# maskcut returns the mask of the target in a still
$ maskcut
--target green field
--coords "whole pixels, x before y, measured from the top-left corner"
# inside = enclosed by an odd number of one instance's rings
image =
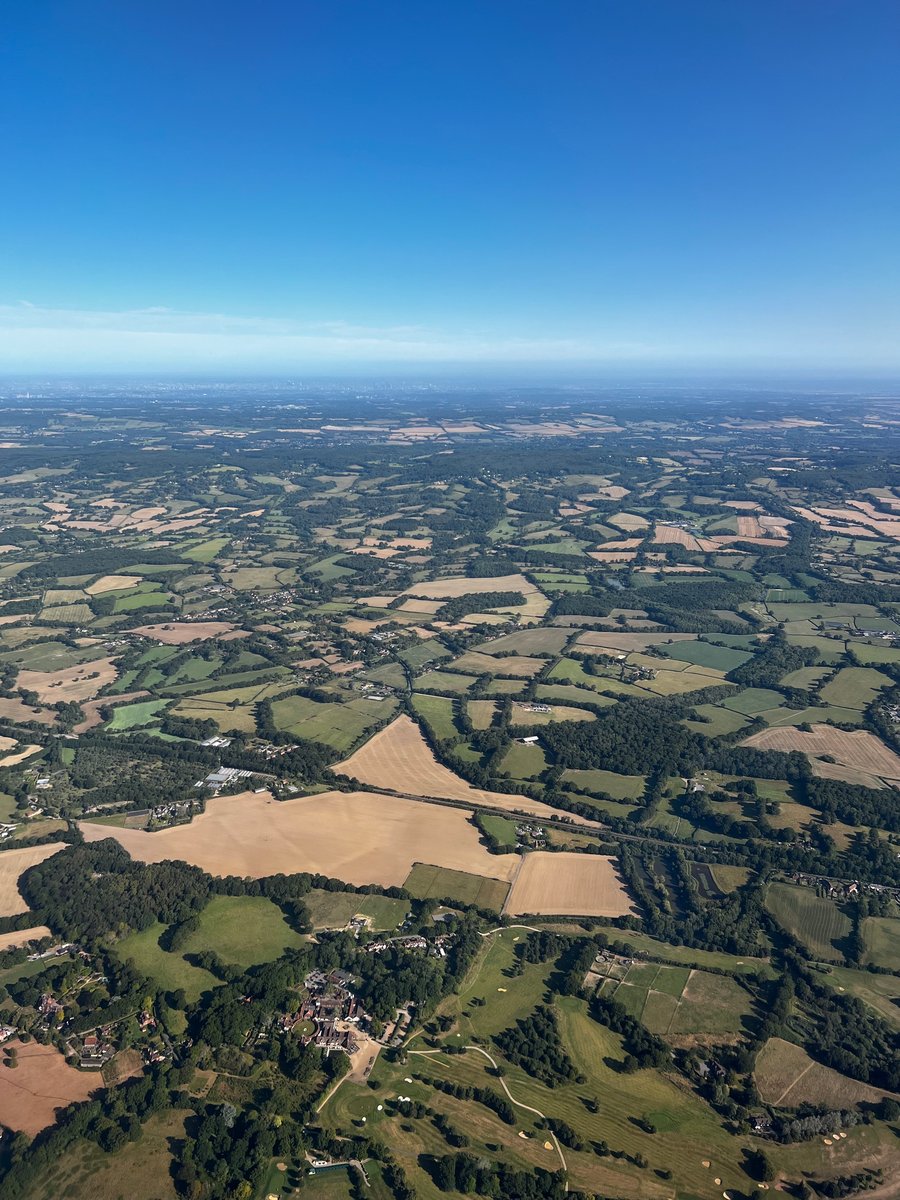
[[[502,845],[515,847],[517,843],[516,822],[507,818],[496,815],[491,815],[481,812],[480,819],[481,826]]]
[[[696,719],[685,719],[684,724],[693,731],[711,738],[735,732],[741,728],[747,723],[744,716],[722,706],[711,704],[701,704],[694,710],[697,715]]]
[[[472,675],[458,674],[446,671],[432,670],[420,675],[417,680],[418,686],[424,689],[463,695],[476,681],[476,677]]]
[[[863,932],[866,951],[865,963],[896,970],[900,961],[900,920],[893,918],[876,918],[870,917],[865,920]]]
[[[413,867],[403,886],[416,899],[446,899],[464,904],[476,905],[481,908],[500,911],[505,901],[509,888],[508,884],[499,880],[431,865],[417,863]]]
[[[845,667],[838,671],[833,678],[823,685],[820,692],[822,699],[829,705],[858,710],[867,707],[883,688],[893,686],[892,680],[886,675],[872,668],[862,667]]]
[[[108,727],[112,731],[128,730],[148,724],[155,720],[159,712],[166,707],[168,701],[161,699],[155,699],[119,705],[114,708]]]
[[[697,640],[676,642],[671,645],[663,647],[664,653],[671,659],[700,666],[709,667],[727,673],[749,660],[753,655],[748,652]]]
[[[412,696],[412,705],[417,714],[421,716],[430,727],[438,739],[452,738],[458,736],[459,732],[454,721],[453,700],[444,697],[432,696],[419,693]]]
[[[130,934],[115,944],[115,952],[120,959],[133,961],[137,970],[151,979],[158,988],[167,991],[184,990],[189,1002],[195,1002],[203,992],[219,986],[219,982],[211,973],[187,963],[180,953],[165,952],[159,945],[159,938],[166,926],[155,921],[150,927],[137,933]]]
[[[82,602],[69,604],[48,606],[40,610],[39,619],[44,622],[74,626],[87,624],[95,618],[93,612],[87,603]]]
[[[278,958],[289,948],[296,948],[303,944],[304,938],[289,927],[278,907],[265,897],[243,897],[213,896],[199,915],[200,927],[190,935],[179,953],[184,954],[212,950],[226,962],[246,967]]]
[[[216,537],[200,542],[181,551],[181,556],[194,562],[207,563],[213,560],[229,543],[229,537]]]
[[[513,742],[502,759],[500,766],[501,772],[507,773],[515,779],[531,779],[539,775],[547,767],[544,752],[538,744],[524,744],[520,742]]]
[[[116,614],[135,611],[141,609],[163,609],[172,607],[173,599],[170,593],[159,591],[136,591],[116,596],[114,610]]]
[[[600,769],[585,770],[575,769],[568,769],[563,772],[562,780],[574,783],[578,788],[586,793],[604,793],[617,800],[636,800],[642,797],[645,787],[645,780],[643,776],[627,776]]]
[[[807,946],[814,955],[822,960],[842,962],[843,952],[838,944],[850,934],[851,921],[838,907],[834,901],[817,896],[811,888],[773,882],[769,887],[766,896],[766,907],[786,930]]]
[[[396,702],[390,699],[377,702],[361,699],[338,704],[325,704],[296,695],[273,701],[273,714],[277,728],[298,736],[324,742],[340,752],[348,751],[372,726],[384,722],[392,716],[396,709]]]
[[[303,902],[308,910],[314,929],[340,929],[345,927],[353,916],[359,914],[371,918],[371,928],[376,931],[391,931],[404,920],[409,910],[409,902],[382,896],[313,889],[302,897]]]

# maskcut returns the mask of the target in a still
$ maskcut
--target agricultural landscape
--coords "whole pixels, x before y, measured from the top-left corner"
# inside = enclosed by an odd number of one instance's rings
[[[156,392],[142,385],[0,400],[0,1188],[5,1200],[257,1200],[490,1196],[678,1200],[900,1196],[900,453],[896,402],[879,397],[504,390],[329,389],[269,384]]]

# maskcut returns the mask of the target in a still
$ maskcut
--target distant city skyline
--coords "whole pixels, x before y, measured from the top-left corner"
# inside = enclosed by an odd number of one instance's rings
[[[6,95],[0,275],[0,373],[354,374],[468,371],[585,373],[728,372],[900,375],[900,154],[900,9],[894,0],[735,0],[592,0],[343,6],[280,0],[124,6],[105,0],[20,6],[7,15],[2,67]]]

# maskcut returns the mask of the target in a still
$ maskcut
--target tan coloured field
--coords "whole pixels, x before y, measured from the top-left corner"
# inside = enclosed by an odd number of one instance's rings
[[[111,658],[102,658],[50,672],[20,669],[17,676],[17,686],[36,693],[41,701],[51,704],[61,701],[79,702],[95,696],[99,690],[113,682],[117,676],[117,670]]]
[[[30,744],[23,747],[19,750],[5,755],[0,759],[0,768],[14,766],[20,763],[40,750],[41,745]]]
[[[48,927],[43,925],[30,927],[26,929],[0,934],[0,952],[12,947],[24,945],[31,941],[36,941],[52,935]]]
[[[107,575],[102,577],[85,589],[88,595],[99,595],[110,591],[130,589],[141,582],[141,577],[132,575]]]
[[[65,848],[65,843],[56,842],[41,845],[0,851],[0,916],[9,916],[27,912],[28,907],[18,889],[18,880],[26,870]]]
[[[129,632],[153,639],[169,645],[179,645],[221,637],[235,630],[234,623],[218,621],[176,622],[136,627]]]
[[[605,519],[605,523],[627,531],[641,529],[645,529],[649,527],[649,522],[642,515],[624,512]]]
[[[606,632],[598,630],[582,633],[577,639],[576,648],[582,650],[605,649],[619,653],[641,651],[653,646],[688,640],[696,640],[697,634],[664,632],[658,633],[648,633]]]
[[[763,750],[800,751],[812,758],[828,755],[841,766],[859,769],[887,780],[900,780],[900,758],[877,737],[865,730],[843,731],[824,724],[815,724],[808,733],[791,726],[775,727],[760,732],[745,740],[742,744]]]
[[[779,1038],[770,1038],[757,1056],[754,1079],[763,1103],[789,1108],[808,1103],[835,1109],[846,1108],[861,1102],[877,1103],[885,1095],[884,1091],[848,1077],[815,1061],[799,1046]]]
[[[630,562],[637,558],[637,551],[631,550],[604,550],[589,552],[589,557],[601,563]]]
[[[605,552],[627,550],[636,550],[642,543],[643,539],[638,537],[626,538],[610,540],[603,543],[600,548],[600,552]]]
[[[214,798],[192,823],[154,833],[81,822],[80,828],[89,843],[113,836],[133,858],[147,863],[179,858],[215,875],[259,878],[278,873],[317,872],[354,884],[401,885],[417,861],[509,881],[518,861],[514,855],[493,856],[483,847],[466,811],[382,794],[330,792],[278,802],[267,791]]]
[[[701,547],[696,537],[680,527],[663,524],[657,524],[654,531],[654,535],[652,540],[654,544],[678,544],[690,551],[699,551]]]
[[[765,534],[763,528],[756,516],[739,516],[736,521],[738,534],[742,537],[761,537]]]
[[[416,723],[404,713],[376,734],[349,758],[333,766],[335,773],[347,775],[369,785],[418,796],[452,799],[509,812],[521,812],[547,819],[565,815],[547,805],[523,795],[490,792],[474,788],[436,760]],[[575,823],[591,825],[596,823],[572,815]]]
[[[23,1043],[14,1039],[4,1045],[17,1050],[18,1067],[13,1069],[0,1065],[0,1124],[32,1136],[55,1122],[57,1110],[75,1102],[85,1101],[104,1087],[99,1073],[82,1072],[68,1065],[63,1054],[53,1046],[33,1042]]]
[[[0,717],[18,723],[28,722],[32,721],[51,726],[56,720],[56,712],[38,707],[36,712],[34,707],[26,704],[18,698],[0,698]]]
[[[521,573],[512,575],[483,578],[455,577],[444,578],[416,584],[405,590],[406,595],[423,597],[427,599],[449,599],[476,592],[496,592],[519,591],[524,595],[536,591],[535,587]]]
[[[618,917],[634,913],[634,909],[615,867],[613,857],[564,852],[554,853],[537,851],[524,855],[504,909],[504,915],[521,916],[528,914]]]

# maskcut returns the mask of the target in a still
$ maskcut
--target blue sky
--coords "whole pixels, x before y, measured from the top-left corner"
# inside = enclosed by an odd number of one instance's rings
[[[464,0],[179,1],[43,0],[7,7],[1,57],[4,184],[0,192],[0,370],[175,370],[272,371],[465,364],[583,367],[666,365],[885,370],[900,369],[900,6],[896,0]]]

